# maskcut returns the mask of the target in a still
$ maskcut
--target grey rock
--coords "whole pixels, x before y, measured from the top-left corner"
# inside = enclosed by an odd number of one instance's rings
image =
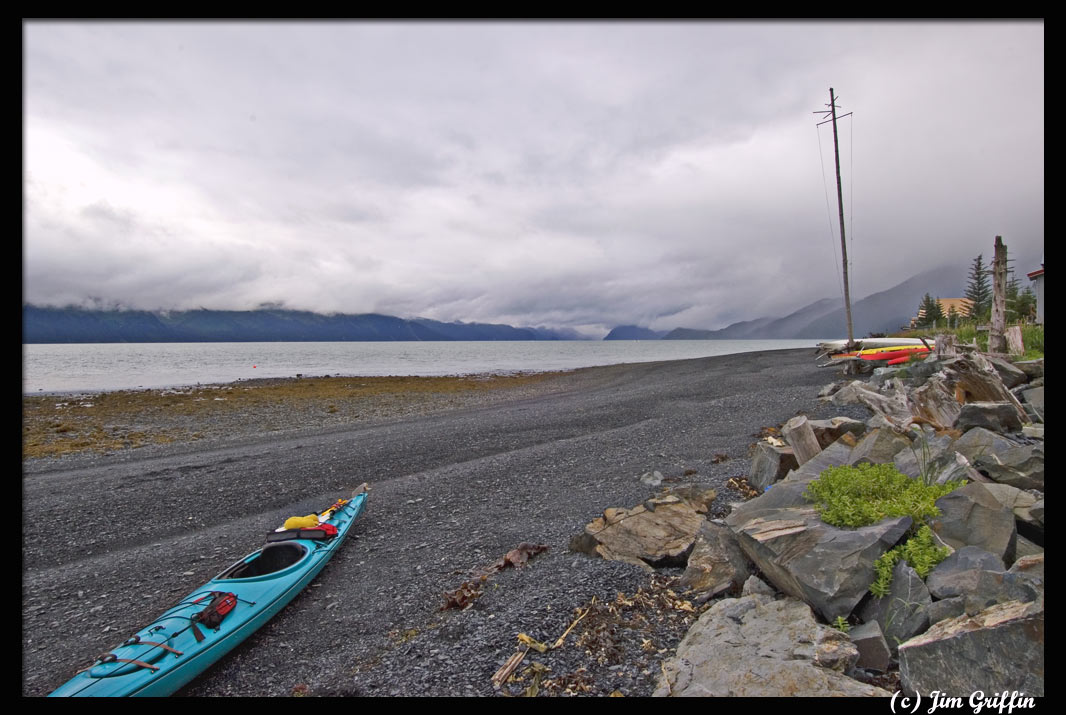
[[[901,560],[895,566],[889,593],[882,597],[870,596],[860,610],[859,615],[862,621],[878,623],[892,652],[895,653],[900,643],[924,631],[930,624],[928,609],[932,602],[929,590],[915,570]]]
[[[859,438],[866,432],[865,422],[847,417],[839,416],[824,420],[810,420],[809,422],[821,447],[826,448],[846,434]]]
[[[1040,553],[1021,557],[1012,565],[1008,572],[1021,582],[1025,583],[1035,590],[1038,594],[1042,594],[1044,589],[1044,554]]]
[[[954,452],[951,448],[952,438],[949,434],[937,435],[931,428],[916,435],[915,439],[910,443],[909,448],[900,450],[893,458],[894,465],[901,473],[917,478],[925,474],[932,476],[939,474],[954,463]]]
[[[1019,361],[1013,363],[1014,367],[1025,373],[1029,381],[1044,377],[1044,363],[1043,359],[1028,361]]]
[[[1015,552],[1016,560],[1029,556],[1039,555],[1044,553],[1044,547],[1037,543],[1025,537],[1020,532],[1016,540],[1016,550]]]
[[[866,434],[851,452],[850,463],[854,464],[869,463],[877,464],[886,463],[892,463],[896,455],[903,450],[910,450],[911,442],[907,437],[892,430],[876,429]]]
[[[938,599],[963,598],[968,612],[973,613],[994,604],[1015,600],[1022,601],[1034,601],[1038,596],[1038,591],[1021,578],[1004,570],[1002,563],[995,555],[972,546],[960,549],[936,566],[929,575],[926,582],[930,593]]]
[[[715,522],[707,521],[702,526],[697,536],[685,570],[679,582],[680,587],[687,590],[692,601],[698,605],[723,592],[739,590],[751,573],[748,561],[739,547],[733,534],[728,528]]]
[[[758,594],[771,596],[775,596],[777,593],[775,589],[757,576],[751,575],[743,584],[741,595],[746,596]]]
[[[1014,406],[1006,402],[972,402],[963,405],[952,426],[960,431],[964,431],[979,427],[1001,433],[1016,432],[1021,430],[1023,424]]]
[[[789,447],[777,447],[761,440],[756,446],[748,476],[748,483],[754,488],[763,492],[767,487],[784,478],[790,471],[799,468],[793,449]]]
[[[935,601],[931,604],[927,610],[930,622],[930,626],[946,619],[953,618],[966,614],[966,606],[964,597],[959,596]]]
[[[749,503],[729,516],[726,522],[736,535],[741,548],[758,568],[766,579],[781,591],[807,602],[829,622],[840,616],[848,616],[863,598],[875,577],[873,562],[904,536],[913,521],[908,517],[889,518],[876,524],[855,529],[843,529],[823,523],[812,506],[799,506],[770,509],[751,505],[789,484],[786,480],[763,496]]]
[[[837,381],[826,385],[819,391],[818,396],[820,398],[828,398],[833,396],[838,391],[848,383],[841,381]]]
[[[766,595],[753,595],[718,602],[702,615],[679,645],[675,657],[664,663],[662,673],[654,696],[714,696],[723,697],[794,696],[888,696],[889,692],[852,679],[842,674],[853,667],[859,656],[858,650],[846,635],[816,622],[808,606],[792,598],[776,600]]]
[[[883,672],[887,671],[890,665],[892,655],[878,622],[872,621],[854,627],[849,631],[848,635],[859,651],[859,656],[856,666],[862,668]]]
[[[1022,431],[1025,436],[1030,438],[1044,440],[1044,424],[1030,424],[1028,425],[1024,425]]]
[[[1009,602],[993,606],[973,616],[963,616],[938,622],[927,631],[901,645],[899,651],[901,685],[905,692],[926,694],[938,689],[944,696],[968,698],[975,691],[994,693],[1019,691],[1027,696],[1044,696],[1044,610],[1042,602],[1027,603]]]
[[[1000,557],[976,546],[965,546],[956,550],[936,566],[927,576],[926,583],[932,595],[937,598],[944,598],[959,594],[942,592],[938,585],[942,578],[954,573],[976,569],[981,570],[1002,571],[1005,567]]]
[[[842,438],[821,451],[813,458],[795,470],[786,475],[785,481],[802,481],[816,478],[828,467],[841,465],[849,463],[852,447]]]
[[[944,543],[957,550],[967,546],[976,546],[1001,558],[1001,568],[1014,560],[1016,530],[1014,515],[1012,511],[1000,503],[984,484],[966,484],[936,501],[940,514],[929,521],[932,530]]]
[[[990,479],[974,469],[967,458],[958,452],[953,452],[950,457],[945,457],[934,464],[936,471],[932,474],[934,483],[943,485],[951,481],[981,482],[990,483]]]
[[[1028,511],[1032,519],[1043,529],[1044,523],[1044,499],[1041,498],[1031,506]]]
[[[1008,484],[1023,489],[1037,489],[1043,492],[1044,470],[1044,443],[1023,444],[986,429],[978,427],[968,431],[952,444],[955,450],[966,457],[974,467],[994,481]]]
[[[648,486],[657,487],[661,485],[663,480],[663,475],[657,471],[652,472],[646,472],[640,476],[640,482]]]
[[[1044,421],[1044,387],[1040,386],[1032,389],[1027,390],[1022,393],[1024,401],[1034,409],[1042,422]]]
[[[1031,445],[1021,445],[1002,452],[979,456],[972,460],[973,466],[994,481],[1014,486],[1021,489],[1035,489],[1044,492],[1044,444],[1039,442]]]

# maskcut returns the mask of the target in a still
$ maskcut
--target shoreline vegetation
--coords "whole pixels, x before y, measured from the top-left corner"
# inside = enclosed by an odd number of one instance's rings
[[[268,378],[218,384],[100,392],[56,393],[23,396],[22,459],[47,458],[89,452],[100,454],[143,447],[313,428],[322,429],[380,420],[430,414],[498,400],[524,396],[556,385],[560,378],[577,372],[571,371],[431,377],[403,376],[373,377],[339,376]]]
[[[974,323],[965,323],[953,328],[944,326],[936,327],[920,327],[893,333],[891,337],[910,338],[923,337],[929,339],[935,338],[936,334],[945,334],[954,335],[956,344],[975,344],[980,352],[987,352],[988,348],[989,331],[985,329],[979,329]],[[1018,324],[1021,329],[1024,353],[1016,358],[1022,360],[1032,360],[1044,357],[1044,324]]]

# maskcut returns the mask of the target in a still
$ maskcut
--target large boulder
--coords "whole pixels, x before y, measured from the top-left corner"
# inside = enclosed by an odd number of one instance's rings
[[[785,476],[785,481],[807,481],[819,477],[822,471],[829,467],[848,464],[851,457],[853,446],[848,443],[846,435],[824,449],[811,459]]]
[[[945,696],[967,698],[976,690],[991,694],[1018,692],[1024,696],[1044,696],[1044,608],[1042,600],[1030,603],[1013,601],[995,605],[973,616],[965,615],[938,622],[924,633],[899,646],[900,674],[902,689],[909,694],[939,692]]]
[[[963,405],[952,426],[961,431],[965,431],[978,427],[1001,433],[1016,432],[1021,430],[1023,422],[1014,406],[1006,402],[971,402]]]
[[[570,550],[598,555],[606,559],[632,563],[648,570],[664,566],[684,566],[699,531],[705,520],[706,504],[711,499],[686,498],[682,495],[669,494],[651,499],[633,509],[609,508],[599,517],[587,525],[582,533],[571,539]],[[712,500],[714,490],[708,490]]]
[[[858,650],[845,634],[817,622],[808,606],[792,598],[776,600],[769,596],[757,594],[718,602],[702,615],[679,645],[675,657],[665,663],[654,696],[782,697],[861,696],[887,697],[891,693],[848,677],[844,673],[852,668],[858,659]]]
[[[839,616],[848,616],[863,598],[875,578],[874,561],[895,546],[906,533],[912,522],[910,517],[887,518],[876,524],[854,529],[843,529],[822,522],[816,510],[810,505],[772,507],[769,499],[776,496],[781,503],[788,503],[805,484],[785,480],[763,496],[746,503],[727,518],[726,522],[736,535],[742,550],[776,588],[809,604],[828,622]]]
[[[1021,489],[1031,489],[1044,490],[1044,446],[1042,442],[1031,444],[1024,444],[983,428],[978,427],[968,431],[955,441],[953,449],[968,458],[975,469],[994,481],[1011,485]]]
[[[942,497],[935,502],[940,514],[929,521],[932,529],[943,542],[954,549],[961,549],[966,546],[976,546],[997,556],[1001,561],[1001,569],[1013,562],[1016,543],[1016,529],[1013,511],[1000,503],[984,484],[975,483],[963,486]]]
[[[974,614],[994,604],[1010,601],[1035,601],[1039,595],[1037,587],[1030,583],[1027,578],[1004,570],[1002,563],[997,556],[973,546],[968,546],[958,550],[935,567],[926,580],[928,592],[938,599],[962,598],[965,612]]]
[[[1044,377],[1044,360],[1040,359],[1028,361],[1019,361],[1012,364],[1024,373],[1029,381],[1035,380]]]

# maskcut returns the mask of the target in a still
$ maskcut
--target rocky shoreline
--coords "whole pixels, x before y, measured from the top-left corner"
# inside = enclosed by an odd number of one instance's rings
[[[721,520],[752,504],[752,445],[799,414],[812,421],[841,417],[865,422],[867,406],[817,400],[828,374],[816,368],[812,352],[800,350],[600,368],[546,377],[514,389],[412,398],[405,408],[367,420],[308,425],[303,412],[290,411],[289,428],[263,434],[247,416],[215,431],[219,438],[23,460],[24,521],[30,525],[23,542],[23,695],[43,695],[240,555],[254,549],[275,523],[364,480],[372,484],[369,507],[342,551],[306,592],[241,647],[178,694],[187,695],[649,695],[676,687],[676,654],[693,625],[726,607],[753,613],[776,609],[791,596],[742,550],[746,577],[695,579],[696,554],[715,552],[708,544],[729,528]],[[611,561],[575,550],[574,537],[609,507],[668,513],[695,492],[716,492],[693,520],[704,540],[656,562]],[[818,615],[809,618],[812,666],[868,688],[893,687],[893,676],[856,668],[850,649]],[[538,546],[514,567],[490,569],[523,543]],[[284,426],[287,406],[272,404]],[[766,496],[789,493],[775,485]]]

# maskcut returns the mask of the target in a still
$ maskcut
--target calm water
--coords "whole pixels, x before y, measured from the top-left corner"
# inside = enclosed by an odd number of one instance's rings
[[[693,358],[775,349],[812,348],[819,341],[813,340],[614,341],[436,342],[331,342],[87,344],[23,345],[23,393],[98,391],[221,383],[257,378],[335,375],[413,375],[426,376],[560,370],[612,364]]]

